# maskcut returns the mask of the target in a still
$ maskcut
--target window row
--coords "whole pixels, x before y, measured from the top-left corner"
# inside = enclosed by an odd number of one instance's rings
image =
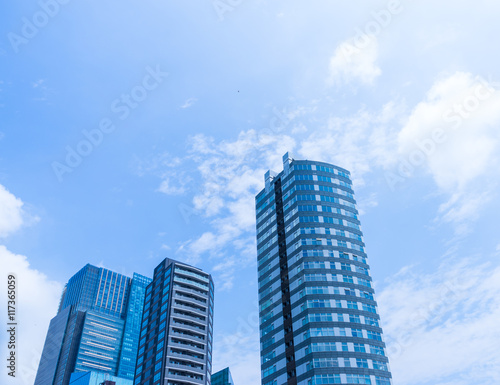
[[[373,293],[367,291],[363,291],[356,289],[352,289],[343,287],[329,286],[309,286],[299,292],[299,296],[302,297],[305,295],[330,294],[339,295],[343,295],[363,298],[371,300],[375,300],[374,299]]]
[[[344,199],[333,196],[326,195],[310,194],[297,194],[283,205],[284,210],[294,203],[304,201],[315,201],[328,202],[348,207],[351,209],[356,210],[356,206],[355,204]],[[353,210],[348,210],[351,212]]]
[[[286,233],[288,233],[296,226],[300,223],[327,223],[352,228],[358,231],[361,231],[359,225],[348,220],[343,220],[338,218],[319,216],[312,215],[314,216],[300,216],[286,226]],[[294,212],[286,215],[285,221],[289,219],[289,217],[297,212],[293,210]]]
[[[328,238],[303,238],[290,247],[292,251],[293,251],[299,248],[300,246],[313,245],[333,246],[346,248],[362,252],[364,252],[364,247],[354,243],[336,239]]]
[[[310,328],[303,334],[303,338],[306,339],[314,337],[352,337],[370,339],[382,341],[381,333],[369,330],[356,328],[323,327],[325,328]]]
[[[302,234],[318,234],[333,235],[342,237],[351,238],[363,242],[362,236],[356,233],[347,231],[345,230],[327,227],[302,227],[294,233],[294,238]]]
[[[296,268],[298,273],[303,269],[327,269],[349,271],[360,273],[365,275],[369,275],[368,269],[363,267],[346,262],[322,261],[307,261],[302,264]],[[307,241],[307,239],[303,239],[302,241]]]
[[[309,314],[303,318],[302,323],[304,325],[310,322],[345,322],[362,324],[379,327],[379,322],[377,318],[370,317],[366,316],[362,316],[354,314],[332,313],[312,313],[314,314]]]
[[[356,310],[360,310],[375,313],[376,315],[376,307],[372,305],[364,303],[360,303],[355,301],[351,301],[330,299],[315,299],[311,300],[307,300],[304,304],[301,305],[301,311],[310,308],[344,308]]]
[[[330,357],[326,358],[316,358],[310,361],[307,366],[307,371],[316,368],[343,367],[365,368],[388,371],[388,366],[386,362],[373,360],[369,359],[355,358],[345,358]]]
[[[305,274],[303,279],[302,277],[298,278],[298,283],[299,285],[305,282],[321,281],[326,282],[331,281],[348,283],[357,284],[362,286],[371,287],[371,283],[369,280],[349,275],[318,273],[320,274]]]
[[[385,353],[384,348],[374,345],[361,343],[339,342],[316,342],[312,343],[304,348],[304,352],[306,355],[311,353],[318,352],[351,352],[366,353],[378,355],[385,357]]]
[[[298,205],[298,211],[322,212],[326,212],[341,215],[359,220],[356,214],[350,211],[345,210],[343,209],[330,206],[318,205],[314,205],[311,204],[307,205]]]

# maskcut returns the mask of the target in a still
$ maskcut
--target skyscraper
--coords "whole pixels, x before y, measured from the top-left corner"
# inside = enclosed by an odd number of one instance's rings
[[[72,373],[96,371],[132,381],[134,372],[140,328],[140,322],[146,287],[152,280],[135,273],[132,279],[112,271],[87,264],[69,280],[64,289],[57,315],[51,320],[34,385],[68,385]]]
[[[210,379],[212,356],[213,328],[214,288],[211,276],[197,268],[165,258],[155,269],[152,283],[147,286],[144,305],[136,370],[134,385],[171,385],[210,384]]]
[[[224,369],[213,374],[212,373],[211,380],[211,385],[234,385],[234,384],[229,367],[228,367]]]
[[[292,159],[287,152],[283,158],[284,170],[278,174],[268,170],[265,177],[265,187],[256,197],[259,298],[260,312],[262,385],[364,384],[391,385],[391,379],[372,284],[349,173],[344,169],[326,163]]]

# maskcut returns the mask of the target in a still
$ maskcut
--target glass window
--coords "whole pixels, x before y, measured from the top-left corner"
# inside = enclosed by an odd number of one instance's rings
[[[375,361],[374,359],[373,364],[374,369],[388,371],[388,368],[387,363],[379,361]]]
[[[356,359],[356,361],[357,367],[362,368],[368,368],[368,364],[367,359],[361,359],[360,358]]]
[[[354,351],[357,352],[366,352],[364,344],[360,344],[356,343],[354,345]]]

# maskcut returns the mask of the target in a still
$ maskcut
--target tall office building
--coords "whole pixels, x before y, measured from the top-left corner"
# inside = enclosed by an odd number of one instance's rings
[[[68,385],[72,374],[92,371],[118,377],[132,382],[134,373],[139,337],[141,317],[146,287],[152,280],[136,273],[130,278],[104,268],[99,268],[88,264],[71,278],[65,286],[57,315],[51,320],[34,385]]]
[[[155,269],[152,283],[147,286],[141,329],[136,371],[134,385],[201,385],[210,384],[213,332],[214,289],[212,277],[200,269],[165,258]]]
[[[211,385],[234,385],[234,384],[229,367],[228,367],[224,369],[213,374],[212,373],[211,380]]]
[[[350,178],[347,170],[325,163],[292,159],[287,152],[283,158],[284,170],[278,174],[268,170],[265,177],[265,188],[256,196],[261,355],[262,385],[364,384],[391,385],[391,379],[371,279]]]

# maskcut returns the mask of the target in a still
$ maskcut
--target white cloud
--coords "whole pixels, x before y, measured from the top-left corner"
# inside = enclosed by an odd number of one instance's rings
[[[222,283],[222,286],[218,286],[217,289],[221,291],[230,290],[233,286],[236,261],[235,259],[229,259],[216,265],[210,270],[214,273],[217,273],[219,279]]]
[[[180,195],[184,193],[185,189],[183,185],[172,186],[172,182],[171,182],[170,178],[166,177],[162,181],[159,186],[157,191],[161,192],[168,195]]]
[[[190,211],[190,215],[201,215],[210,221],[212,230],[206,232],[199,237],[185,242],[177,251],[181,259],[196,263],[203,257],[213,261],[219,290],[226,290],[232,288],[234,271],[255,263],[255,217],[254,196],[264,186],[263,175],[267,169],[255,168],[255,164],[272,165],[281,168],[281,155],[295,146],[295,141],[286,135],[267,133],[258,133],[254,129],[240,133],[236,140],[217,143],[211,138],[201,134],[190,138],[190,158],[194,163],[200,175],[196,178],[197,186],[192,202],[193,206]],[[229,245],[234,249],[228,252]],[[295,111],[290,114],[299,113]]]
[[[50,281],[46,276],[35,269],[31,268],[27,258],[9,251],[4,245],[0,245],[0,264],[2,271],[0,278],[0,286],[6,289],[1,291],[0,302],[6,306],[0,306],[0,316],[1,320],[7,320],[7,291],[7,274],[13,274],[16,278],[17,293],[16,298],[17,344],[16,348],[17,364],[16,378],[12,384],[22,385],[33,384],[50,319],[56,314],[59,300],[62,290],[62,285],[56,282]],[[4,186],[0,185],[0,237],[4,237],[12,234],[26,224],[38,220],[38,217],[29,217],[23,211],[23,202],[6,190]],[[2,357],[8,357],[7,343],[2,342],[0,347]],[[8,379],[6,365],[2,365],[0,371],[0,378]],[[2,341],[6,338],[6,333],[2,333]]]
[[[410,170],[421,166],[430,173],[441,192],[449,196],[448,201],[441,206],[439,212],[439,219],[456,224],[458,232],[465,232],[467,227],[465,223],[475,218],[482,205],[487,202],[490,194],[496,190],[493,176],[498,176],[500,167],[498,156],[500,140],[500,93],[482,79],[469,73],[459,72],[437,80],[427,94],[425,99],[414,108],[398,137],[398,154],[407,161]]]
[[[139,158],[135,156],[133,167],[133,172],[137,175],[142,177],[147,174],[153,174],[158,176],[163,177],[167,169],[169,176],[173,168],[174,170],[182,164],[182,159],[178,157],[172,155],[167,152],[163,152],[149,159],[144,160]]]
[[[58,304],[62,289],[62,284],[50,280],[43,274],[30,266],[28,259],[24,256],[15,254],[0,245],[0,264],[3,272],[0,277],[0,284],[2,288],[7,288],[7,273],[15,273],[18,290],[16,307],[18,325],[17,326],[17,375],[15,381],[11,384],[22,385],[33,384],[50,319],[57,313]],[[8,378],[6,366],[2,364],[0,374],[3,379]],[[2,357],[7,357],[7,345],[2,342],[1,347]],[[7,319],[5,306],[1,306],[1,320]],[[6,292],[2,289],[1,300],[3,304],[7,304]]]
[[[296,136],[298,147],[295,139],[280,132],[264,131],[260,133],[254,130],[240,132],[236,140],[217,142],[212,138],[201,134],[193,137],[190,142],[191,156],[199,172],[199,176],[191,178],[197,181],[197,189],[193,198],[191,214],[204,216],[209,221],[211,229],[197,238],[184,243],[178,251],[180,258],[187,258],[192,263],[199,262],[200,258],[212,259],[215,266],[219,266],[220,260],[224,260],[229,268],[217,277],[219,288],[230,288],[232,284],[232,276],[235,271],[255,263],[255,214],[254,197],[264,186],[263,177],[267,169],[282,170],[282,154],[296,150],[302,159],[319,159],[348,168],[355,176],[355,181],[358,185],[364,183],[363,176],[375,167],[385,167],[395,161],[394,153],[397,146],[395,121],[402,115],[405,107],[394,103],[387,103],[378,113],[372,113],[362,110],[346,118],[330,118],[325,126],[318,125],[314,131],[303,130],[302,137]],[[316,101],[312,107],[299,107],[278,113],[284,117],[284,122],[291,127],[295,119],[313,114],[317,111]],[[365,206],[370,207],[376,204],[372,196]]]
[[[467,97],[476,91],[478,81],[469,74],[458,73],[441,79],[430,89],[425,98],[409,113],[404,101],[390,101],[376,111],[362,107],[354,113],[344,116],[321,113],[329,101],[314,100],[308,105],[281,111],[274,109],[274,116],[288,128],[314,126],[314,130],[302,129],[292,135],[282,127],[275,129],[241,131],[236,139],[218,142],[210,137],[199,133],[189,140],[190,155],[178,162],[191,171],[174,170],[166,163],[155,170],[170,189],[171,172],[191,177],[185,188],[196,186],[192,201],[185,205],[189,217],[199,216],[206,220],[210,227],[202,236],[184,242],[177,252],[179,256],[194,263],[202,258],[211,259],[215,266],[227,258],[232,261],[230,253],[241,254],[234,269],[243,268],[255,262],[255,224],[254,195],[264,187],[263,176],[267,169],[282,170],[281,156],[288,150],[302,159],[317,159],[344,167],[351,171],[356,189],[364,185],[366,176],[384,170],[391,170],[399,166],[398,160],[408,158],[427,137],[432,137],[434,128],[457,124],[456,115],[446,115],[449,122],[443,122],[442,116],[459,101],[469,103]],[[493,181],[480,184],[482,191],[469,189],[479,175],[484,177],[487,164],[495,164],[495,148],[499,131],[494,129],[500,109],[497,105],[497,93],[492,93],[467,120],[460,121],[460,126],[447,133],[448,139],[434,148],[419,167],[429,172],[443,196],[443,203],[437,210],[437,220],[453,224],[459,234],[467,231],[466,223],[477,217],[485,202],[494,198]],[[365,209],[376,205],[375,196],[369,196],[364,205]],[[220,287],[230,287],[231,281],[227,273]],[[192,169],[197,169],[197,176],[192,175]]]
[[[493,385],[498,383],[497,379],[500,374],[500,358],[496,352],[500,341],[500,330],[497,326],[500,315],[500,267],[487,262],[479,263],[474,259],[458,259],[448,258],[434,274],[420,274],[415,267],[410,267],[394,276],[386,288],[380,292],[378,300],[393,374],[394,382],[402,385],[471,384]]]
[[[15,197],[13,194],[6,190],[4,186],[0,185],[0,237],[4,237],[9,235],[20,229],[24,222],[23,217],[23,203],[20,199]]]
[[[216,243],[216,239],[215,235],[211,232],[205,232],[195,241],[191,243],[189,248],[190,252],[193,252],[193,254],[198,255],[203,253],[213,248]]]
[[[425,100],[415,107],[399,135],[399,153],[406,154],[433,140],[433,132],[437,129],[443,130],[443,137],[439,143],[434,140],[435,146],[428,145],[428,166],[439,187],[446,190],[462,189],[469,182],[486,171],[493,154],[498,144],[499,136],[498,124],[500,123],[500,94],[493,89],[486,86],[480,78],[476,78],[470,73],[457,72],[453,75],[437,81],[430,89]]]
[[[190,107],[198,100],[195,98],[190,98],[186,100],[183,105],[180,106],[181,109],[185,109]]]
[[[40,79],[36,81],[33,84],[33,88],[36,88],[40,86],[45,83],[45,79]]]
[[[395,162],[396,137],[398,130],[397,122],[404,110],[404,106],[390,102],[383,106],[380,112],[371,112],[361,109],[351,116],[345,117],[330,117],[326,125],[319,127],[307,137],[301,141],[301,146],[298,152],[303,159],[318,159],[338,165],[351,171],[356,185],[364,184],[363,176],[378,167],[386,168]]]
[[[295,146],[294,140],[285,135],[259,134],[254,130],[241,132],[236,140],[217,143],[211,138],[200,134],[191,139],[191,156],[196,164],[201,177],[201,188],[196,194],[193,200],[195,208],[203,211],[207,217],[212,217],[220,214],[227,215],[231,226],[240,229],[247,230],[251,228],[255,222],[254,213],[254,196],[263,186],[263,176],[266,170],[265,168],[255,168],[256,164],[281,166],[281,155]]]
[[[147,174],[152,174],[162,179],[161,182],[156,191],[169,195],[183,195],[186,191],[186,184],[190,183],[190,178],[183,172],[179,171],[179,167],[183,164],[184,159],[172,155],[166,152],[164,152],[145,160],[142,160],[135,156],[133,168],[133,172],[137,175],[141,177]]]
[[[328,80],[329,84],[338,85],[348,84],[353,81],[357,81],[366,84],[371,85],[377,77],[381,75],[382,71],[376,64],[378,56],[378,43],[376,37],[369,35],[364,35],[363,38],[365,41],[361,46],[358,42],[359,39],[351,38],[341,43],[336,49],[329,63],[330,76]]]
[[[376,207],[378,206],[378,202],[376,193],[372,193],[368,196],[357,200],[357,204],[358,210],[360,215],[364,215],[368,210],[370,208]]]
[[[358,186],[364,183],[364,175],[396,166],[398,158],[408,157],[437,127],[447,129],[447,139],[427,155],[421,169],[427,170],[446,199],[439,209],[440,219],[453,223],[475,218],[485,201],[493,199],[491,184],[481,184],[482,192],[469,188],[488,173],[487,164],[498,164],[493,149],[497,149],[497,93],[493,94],[456,127],[457,115],[447,115],[448,121],[441,119],[448,108],[463,105],[476,90],[476,79],[469,74],[458,73],[440,80],[430,89],[425,99],[408,115],[404,103],[387,102],[380,111],[369,111],[364,108],[349,116],[342,117],[329,115],[328,119],[318,119],[314,130],[302,130],[292,137],[279,132],[242,131],[235,140],[218,142],[204,134],[192,137],[190,159],[197,167],[199,175],[195,180],[202,186],[193,198],[193,209],[209,221],[210,229],[200,237],[186,242],[178,252],[191,258],[208,257],[213,263],[218,289],[231,289],[235,271],[255,263],[254,194],[263,188],[263,174],[268,168],[280,170],[282,153],[295,150],[302,159],[318,159],[348,168],[352,173]],[[494,384],[500,362],[493,351],[500,341],[497,325],[500,303],[495,294],[499,291],[500,269],[490,265],[449,259],[436,274],[416,275],[414,266],[403,269],[381,293],[379,301],[388,343],[395,383],[408,384]],[[246,363],[255,361],[258,368],[258,346],[249,349],[246,344],[254,340],[237,332],[236,339],[228,339],[214,355],[226,365],[238,367],[244,385],[259,382],[258,376]],[[367,196],[364,207],[376,206],[376,195]],[[480,380],[469,379],[470,373]],[[468,158],[469,164],[459,157]]]
[[[447,201],[439,206],[438,213],[438,219],[442,219],[445,222],[454,224],[456,233],[459,234],[465,234],[469,232],[470,222],[477,220],[480,216],[481,210],[491,199],[492,193],[488,191],[481,192],[479,188],[478,190],[470,193],[463,193],[461,192],[453,193]]]

